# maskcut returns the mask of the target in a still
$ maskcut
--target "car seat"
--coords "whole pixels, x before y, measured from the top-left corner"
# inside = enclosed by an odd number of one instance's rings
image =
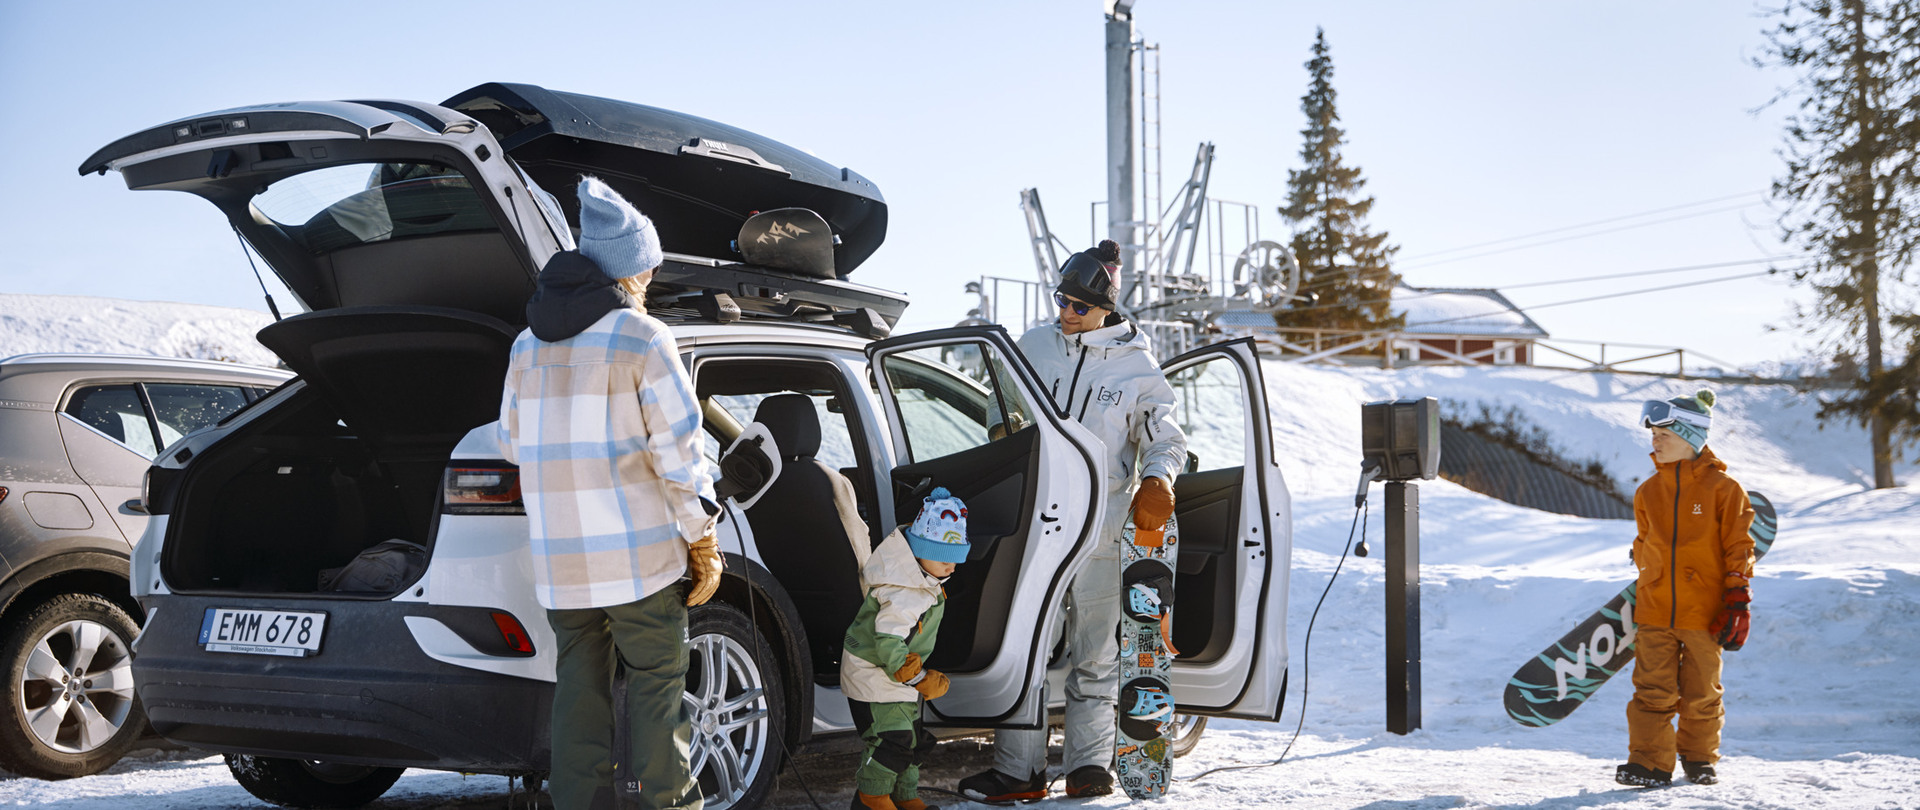
[[[852,486],[842,474],[816,459],[822,433],[813,400],[802,394],[778,394],[761,401],[753,419],[767,428],[782,455],[782,471],[746,515],[762,560],[792,598],[809,642],[816,684],[837,685],[843,638],[864,600],[858,574],[870,546],[866,528],[856,515]]]

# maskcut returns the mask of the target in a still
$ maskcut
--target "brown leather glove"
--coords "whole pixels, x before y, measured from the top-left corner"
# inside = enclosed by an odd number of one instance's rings
[[[894,681],[905,684],[911,681],[922,672],[922,661],[917,653],[908,653],[905,661],[901,667],[893,673],[892,677]]]
[[[1144,479],[1133,497],[1131,506],[1133,520],[1136,528],[1150,531],[1162,529],[1173,512],[1175,501],[1170,485],[1163,479],[1157,476]]]
[[[921,671],[921,676],[912,686],[929,700],[941,697],[949,690],[949,678],[943,673],[937,670],[925,669]]]
[[[688,546],[688,574],[692,581],[686,597],[686,606],[691,607],[703,604],[713,596],[719,586],[723,564],[716,537],[710,533]]]

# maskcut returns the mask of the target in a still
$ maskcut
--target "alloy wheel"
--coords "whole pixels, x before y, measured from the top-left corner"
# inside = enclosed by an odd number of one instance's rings
[[[691,638],[687,689],[682,698],[692,725],[691,768],[705,797],[707,810],[721,810],[733,806],[754,786],[761,771],[771,762],[768,746],[774,743],[766,685],[747,647],[727,635],[712,633]]]
[[[38,741],[56,751],[72,754],[88,753],[110,742],[126,723],[135,703],[130,651],[110,628],[93,621],[78,619],[54,625],[35,641],[15,689],[18,707]]]

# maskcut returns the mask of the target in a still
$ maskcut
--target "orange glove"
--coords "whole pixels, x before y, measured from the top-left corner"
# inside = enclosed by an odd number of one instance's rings
[[[911,685],[927,699],[931,700],[941,697],[949,690],[949,679],[945,674],[936,670],[924,669],[917,681]]]
[[[715,535],[710,533],[688,546],[688,574],[692,581],[686,597],[686,606],[691,607],[703,604],[713,596],[719,586],[723,562]]]
[[[917,653],[908,653],[904,664],[891,675],[895,681],[904,684],[914,681],[915,677],[922,672],[922,661]]]
[[[1163,479],[1157,476],[1144,479],[1133,497],[1131,508],[1135,529],[1156,530],[1163,529],[1169,517],[1173,514],[1175,501],[1170,485]]]

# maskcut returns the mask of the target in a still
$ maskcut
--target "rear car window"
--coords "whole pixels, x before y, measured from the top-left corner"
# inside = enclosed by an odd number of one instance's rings
[[[267,186],[250,201],[258,212],[282,227],[292,241],[317,256],[359,245],[425,235],[498,230],[469,178],[450,167],[429,163],[366,163],[334,166],[288,177]]]
[[[243,388],[236,386],[149,383],[146,387],[160,431],[162,446],[168,445],[182,436],[215,423],[244,406],[247,401]]]

